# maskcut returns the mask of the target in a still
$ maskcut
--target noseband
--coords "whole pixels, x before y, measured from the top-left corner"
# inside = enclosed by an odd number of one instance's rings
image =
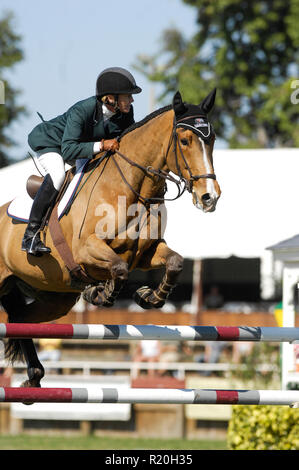
[[[211,136],[211,126],[208,122],[209,130],[209,134],[206,135],[193,126],[183,122],[184,119],[177,121],[175,115],[174,118],[172,132],[166,153],[165,159],[166,161],[172,142],[174,143],[174,150],[176,167],[178,172],[179,179],[175,178],[166,171],[159,169],[155,169],[151,166],[145,167],[132,160],[117,150],[115,152],[132,166],[136,167],[148,174],[158,177],[165,180],[164,193],[167,191],[166,182],[169,181],[176,184],[178,193],[173,199],[167,199],[163,197],[147,198],[144,197],[134,189],[128,181],[115,158],[115,156],[109,152],[105,154],[112,159],[124,182],[145,206],[166,201],[173,201],[179,198],[186,190],[191,193],[193,188],[193,182],[202,179],[211,179],[216,180],[216,175],[211,173],[197,175],[193,175],[191,169],[186,160],[176,132],[178,127],[186,127],[191,128],[198,136],[200,132],[205,140],[209,140]],[[178,161],[177,144],[184,163],[189,174],[189,179],[184,178]],[[185,119],[205,117],[201,115],[191,116]]]

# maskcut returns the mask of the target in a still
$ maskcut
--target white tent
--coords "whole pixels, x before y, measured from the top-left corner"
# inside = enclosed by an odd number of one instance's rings
[[[187,192],[179,199],[173,202],[167,202],[168,220],[165,236],[168,245],[186,258],[198,259],[235,256],[244,257],[260,257],[262,261],[262,291],[266,297],[272,293],[272,253],[265,248],[299,233],[299,149],[256,149],[252,150],[214,150],[214,167],[222,192],[215,212],[204,214],[193,205],[191,195]],[[4,168],[0,172],[0,204],[4,204],[23,191],[28,176],[33,173],[38,174],[31,159]],[[172,197],[177,193],[170,183],[166,197]]]
[[[192,258],[221,257],[227,257],[233,255],[243,257],[261,257],[268,246],[299,233],[299,149],[285,149],[259,150],[214,150],[214,167],[222,192],[215,213],[205,214],[193,206],[190,193],[185,193],[182,198],[176,201],[167,203],[168,215],[168,222],[165,236],[168,244],[184,256]]]
[[[261,261],[261,293],[263,298],[270,298],[274,292],[274,273],[276,268],[273,263],[273,254],[266,248],[272,245],[299,233],[299,218],[298,214],[299,200],[299,149],[254,149],[252,150],[214,150],[214,167],[222,192],[215,213],[205,214],[193,206],[190,194],[185,193],[182,198],[174,202],[167,202],[168,216],[168,222],[165,235],[168,245],[185,257],[196,259],[213,258],[223,258],[231,256],[248,257],[259,257]]]
[[[18,163],[5,167],[0,170],[0,206],[20,195],[23,194],[26,187],[27,178],[33,174],[39,175],[39,174],[32,160],[33,159],[27,159]]]

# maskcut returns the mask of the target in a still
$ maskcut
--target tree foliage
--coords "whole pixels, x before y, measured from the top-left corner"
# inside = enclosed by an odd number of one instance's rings
[[[15,144],[12,138],[9,134],[9,127],[19,116],[25,112],[24,107],[17,104],[17,98],[20,92],[12,87],[6,77],[6,73],[12,69],[14,65],[23,59],[23,53],[20,47],[21,38],[13,30],[13,17],[12,13],[5,13],[0,20],[0,76],[1,84],[0,117],[0,168],[8,164],[9,164],[9,158],[6,151]]]
[[[297,24],[299,17],[299,0],[183,0],[185,4],[194,8],[198,30],[190,39],[175,28],[164,30],[161,40],[161,49],[153,56],[138,56],[135,67],[142,72],[151,80],[162,84],[164,90],[158,100],[162,101],[172,93],[179,89],[186,101],[197,103],[216,85],[218,92],[214,114],[218,118],[213,120],[217,132],[232,147],[256,147],[299,146],[299,29]]]

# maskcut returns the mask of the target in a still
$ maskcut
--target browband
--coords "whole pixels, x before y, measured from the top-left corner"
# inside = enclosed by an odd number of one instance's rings
[[[204,140],[208,140],[211,136],[212,131],[212,127],[211,125],[207,120],[206,116],[202,115],[196,115],[194,116],[189,116],[184,118],[177,121],[176,126],[177,127],[189,128],[190,129],[200,137],[204,139]],[[181,121],[186,121],[184,122]]]

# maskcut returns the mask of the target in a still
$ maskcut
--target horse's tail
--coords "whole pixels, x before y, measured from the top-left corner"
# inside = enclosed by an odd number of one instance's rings
[[[21,316],[25,309],[26,303],[23,295],[15,284],[9,292],[2,296],[1,303],[8,316],[8,322],[12,323],[20,321]],[[24,358],[22,350],[20,341],[17,339],[13,339],[9,338],[5,343],[5,356],[12,364],[17,361],[23,362]]]
[[[11,339],[10,337],[5,344],[5,358],[8,359],[11,364],[13,364],[16,362],[23,362],[24,360],[23,352],[22,351],[20,341],[16,339]]]

